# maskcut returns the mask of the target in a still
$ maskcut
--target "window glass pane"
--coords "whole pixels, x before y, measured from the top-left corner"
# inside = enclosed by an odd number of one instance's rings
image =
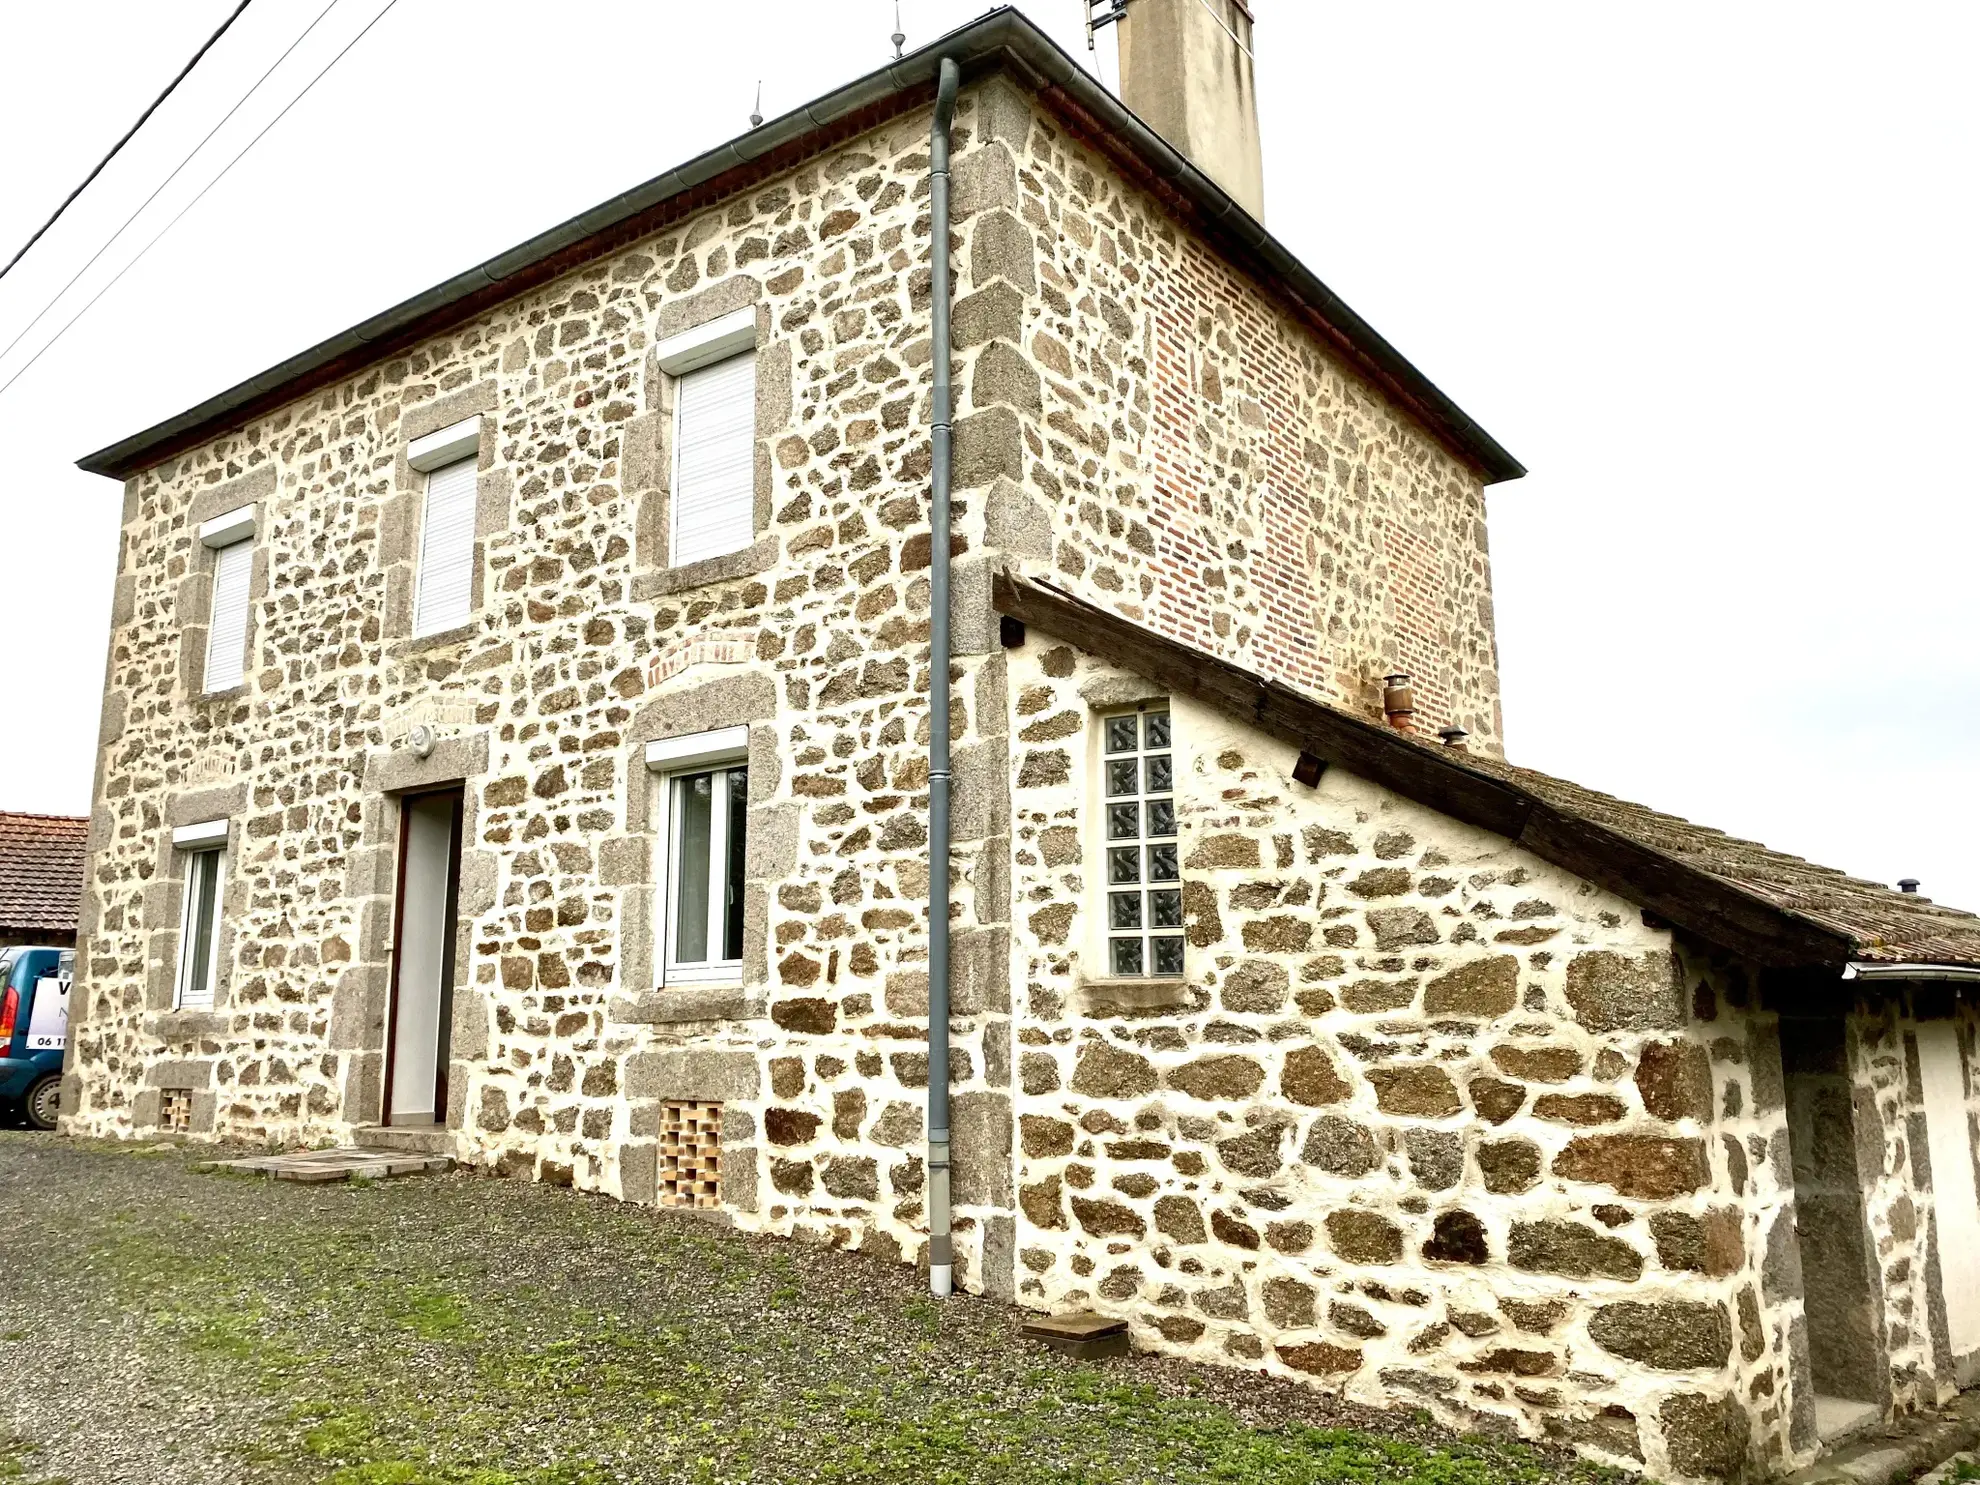
[[[712,873],[710,858],[714,781],[712,772],[681,777],[676,784],[675,806],[678,820],[674,871],[676,875],[676,910],[673,939],[675,962],[683,964],[707,962],[708,952],[709,897]]]
[[[220,859],[222,854],[215,849],[191,854],[187,866],[187,888],[189,907],[181,999],[182,1004],[210,1005]]]
[[[1107,889],[1104,916],[1108,973],[1120,975],[1181,975],[1184,971],[1183,907],[1180,880],[1174,744],[1171,714],[1163,708],[1103,718],[1104,832],[1107,842]]]
[[[727,903],[725,909],[723,959],[740,960],[742,956],[745,842],[745,824],[747,804],[747,769],[734,768],[727,771],[728,801],[728,820],[726,878]]]

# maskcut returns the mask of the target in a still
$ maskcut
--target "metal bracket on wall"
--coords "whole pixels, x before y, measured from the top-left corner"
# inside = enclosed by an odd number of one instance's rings
[[[1086,34],[1089,50],[1096,50],[1095,36],[1099,29],[1123,20],[1131,0],[1086,0]]]

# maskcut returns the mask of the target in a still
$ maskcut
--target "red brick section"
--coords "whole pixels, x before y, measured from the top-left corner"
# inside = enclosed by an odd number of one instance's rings
[[[1144,291],[1155,316],[1152,523],[1162,577],[1148,617],[1157,630],[1369,716],[1380,717],[1379,674],[1392,669],[1412,674],[1416,700],[1414,729],[1431,736],[1463,708],[1452,686],[1454,668],[1475,663],[1457,650],[1450,566],[1463,564],[1468,553],[1443,549],[1462,540],[1421,509],[1392,510],[1400,497],[1380,495],[1369,503],[1375,558],[1367,574],[1336,569],[1330,582],[1318,569],[1319,531],[1340,515],[1318,508],[1307,442],[1310,414],[1302,386],[1303,368],[1285,353],[1272,306],[1214,254],[1186,239],[1171,272],[1151,275]],[[1208,438],[1201,413],[1210,404],[1233,423],[1239,415],[1212,362],[1198,351],[1203,325],[1226,315],[1242,355],[1243,389],[1265,409],[1264,465],[1235,482],[1218,480],[1212,465],[1233,466],[1233,449]],[[1326,640],[1329,588],[1366,580],[1382,594],[1381,632],[1350,632],[1341,643]],[[1248,525],[1258,535],[1239,554],[1230,543]],[[1233,604],[1235,583],[1248,584],[1250,604]],[[1255,606],[1257,620],[1235,617],[1233,610]]]
[[[1415,706],[1412,728],[1431,736],[1453,716],[1453,700],[1448,684],[1455,659],[1445,609],[1440,553],[1421,531],[1387,513],[1380,522],[1382,548],[1386,557],[1386,584],[1392,611],[1392,636],[1398,651],[1397,670],[1411,675]]]
[[[31,931],[72,936],[76,932],[84,880],[88,819],[79,817],[0,812],[0,931]]]

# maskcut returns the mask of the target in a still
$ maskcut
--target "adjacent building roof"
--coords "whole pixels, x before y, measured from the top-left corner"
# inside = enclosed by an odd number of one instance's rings
[[[1854,963],[1980,968],[1980,918],[1538,772],[1428,741],[1367,721],[1172,640],[1033,578],[1007,572],[997,577],[993,598],[1000,612],[1259,727],[1278,738],[1449,816],[1507,837],[1545,860],[1620,895],[1678,928],[1768,967],[1843,970]]]
[[[1525,468],[1201,171],[1146,125],[1017,11],[1004,7],[866,76],[681,165],[240,383],[203,403],[81,459],[80,468],[121,479],[216,436],[597,258],[932,98],[939,61],[954,56],[967,79],[1004,69],[1022,78],[1068,125],[1155,192],[1166,205],[1244,268],[1285,294],[1304,319],[1344,360],[1400,404],[1488,483],[1518,478]]]
[[[0,812],[0,930],[44,932],[72,936],[77,930],[84,880],[88,819],[79,817]]]

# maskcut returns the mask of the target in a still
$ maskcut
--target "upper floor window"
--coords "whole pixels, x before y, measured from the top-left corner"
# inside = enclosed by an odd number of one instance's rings
[[[213,551],[207,642],[201,689],[208,693],[230,690],[243,684],[246,671],[256,510],[251,504],[203,523],[199,533],[201,544]]]
[[[657,348],[660,369],[673,377],[672,470],[667,562],[678,567],[749,547],[755,536],[756,310],[751,306],[666,340]]]
[[[425,491],[421,515],[414,612],[414,636],[426,636],[468,624],[472,614],[480,418],[476,416],[414,441],[407,454],[413,469],[425,472]]]
[[[1165,704],[1155,703],[1136,711],[1102,718],[1102,751],[1107,973],[1114,976],[1180,976],[1183,972],[1183,922],[1174,794],[1175,769],[1171,715]]]
[[[175,1006],[180,1009],[211,1009],[215,1003],[228,825],[224,820],[176,829],[173,835],[174,847],[185,855],[184,885],[185,891],[177,968]]]
[[[739,983],[743,974],[744,874],[748,796],[748,727],[742,726],[648,744],[647,764],[658,776],[659,830],[664,859],[661,877],[659,964],[662,983]]]
[[[427,474],[418,574],[415,635],[427,635],[467,624],[471,613],[476,461],[468,457]]]
[[[209,692],[229,690],[243,684],[245,678],[247,630],[254,543],[251,537],[218,549],[215,553],[204,689]]]

